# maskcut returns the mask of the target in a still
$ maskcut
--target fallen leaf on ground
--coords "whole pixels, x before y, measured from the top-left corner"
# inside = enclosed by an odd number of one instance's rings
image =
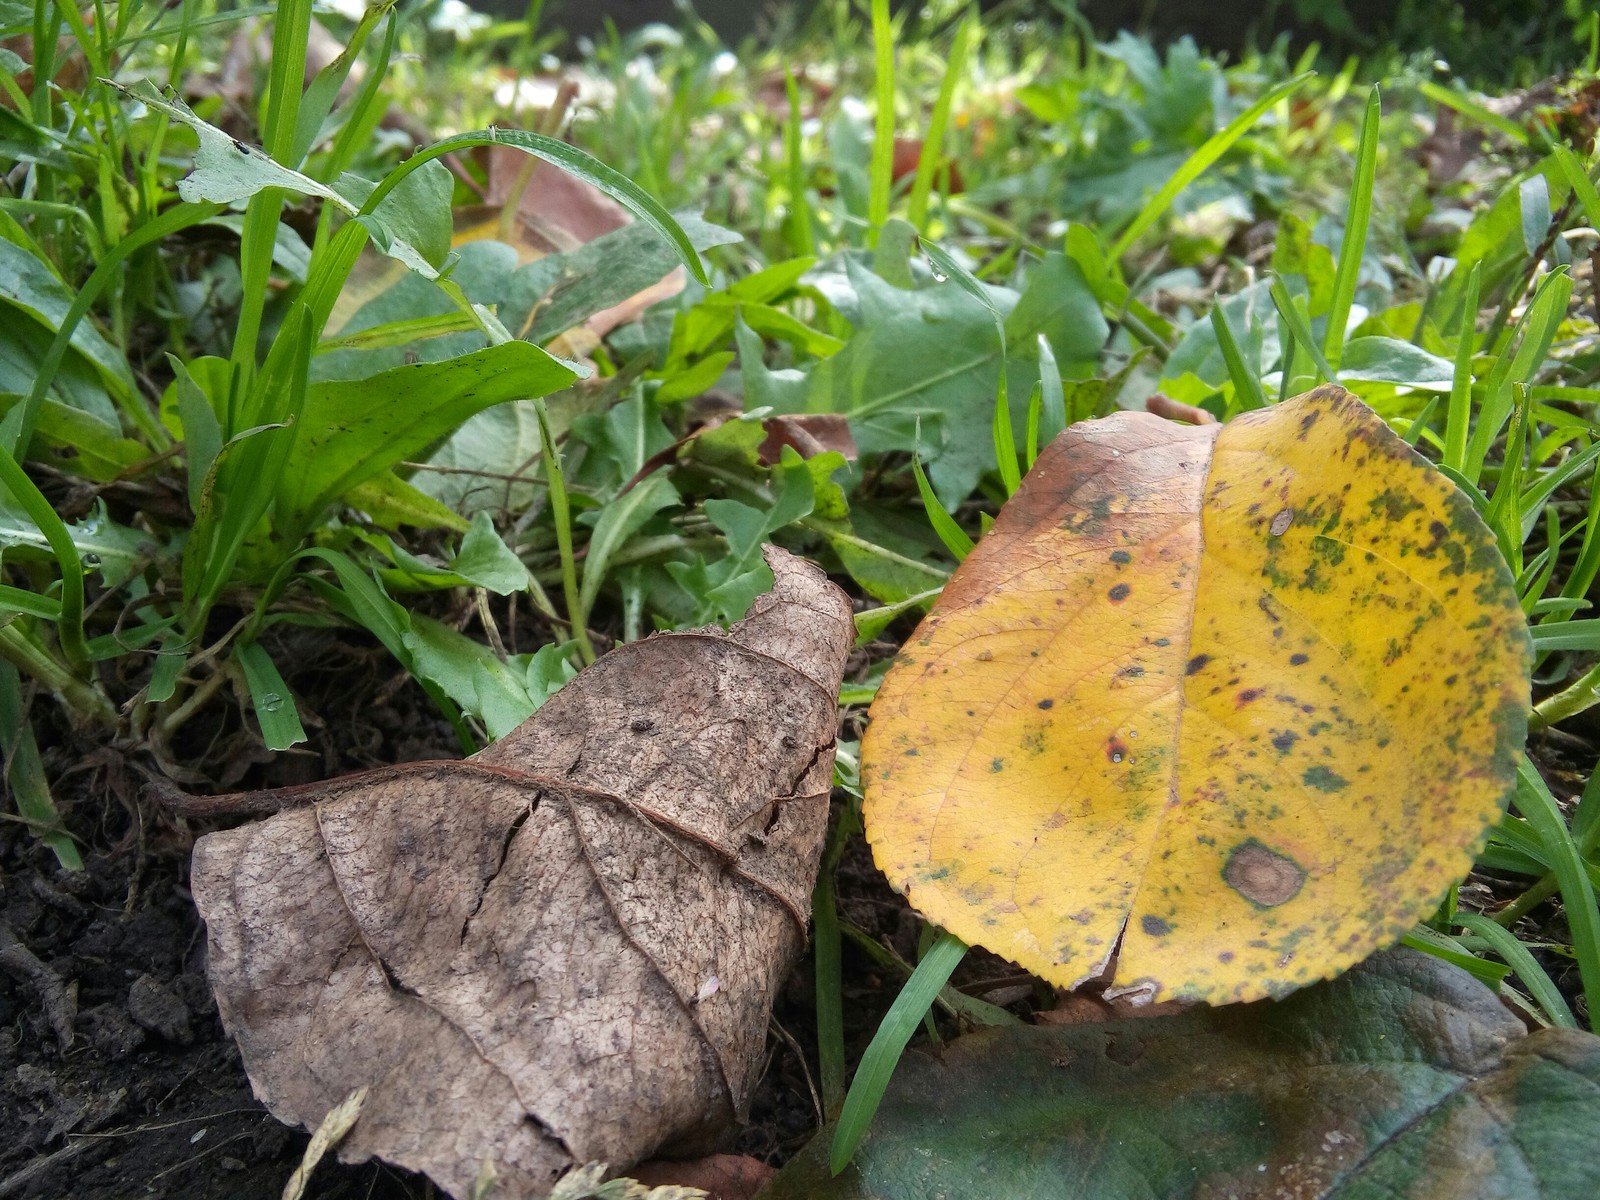
[[[1026,1197],[1030,1200],[1401,1200],[1589,1200],[1600,1193],[1600,1161],[1593,1153],[1593,1132],[1600,1120],[1600,1037],[1570,1029],[1544,1029],[1529,1036],[1493,993],[1462,970],[1418,951],[1399,949],[1379,954],[1342,977],[1278,1001],[1216,1009],[1198,1007],[1176,1017],[1045,1027],[1005,1026],[963,1036],[942,1052],[909,1052],[902,1061],[852,1165],[834,1179],[827,1168],[832,1129],[822,1131],[763,1194],[763,1200],[925,1200],[929,1197]]]
[[[802,941],[829,804],[837,691],[852,632],[849,602],[815,567],[768,547],[776,584],[733,629],[666,634],[618,648],[578,675],[522,726],[469,760],[398,765],[302,788],[237,797],[236,809],[282,810],[267,820],[202,838],[194,850],[191,889],[209,930],[209,973],[224,1024],[237,1041],[256,1093],[281,1120],[314,1128],[355,1087],[370,1087],[362,1114],[338,1150],[347,1162],[375,1155],[429,1175],[453,1196],[466,1196],[487,1157],[504,1200],[543,1195],[566,1168],[600,1159],[622,1169],[657,1151],[702,1152],[746,1104],[761,1061],[770,1003]]]
[[[1051,444],[905,647],[876,697],[862,753],[866,831],[879,866],[929,920],[1066,988],[1115,968],[1108,994],[1224,1003],[1280,994],[1327,976],[1400,939],[1468,869],[1513,786],[1529,700],[1530,641],[1511,578],[1492,536],[1462,494],[1347,391],[1332,385],[1220,425],[1183,426],[1138,412],[1077,424]]]
[[[751,1200],[776,1172],[764,1162],[746,1155],[715,1154],[688,1161],[653,1160],[639,1165],[631,1171],[631,1177],[643,1184],[654,1186],[673,1185],[698,1189],[704,1192],[709,1200]]]

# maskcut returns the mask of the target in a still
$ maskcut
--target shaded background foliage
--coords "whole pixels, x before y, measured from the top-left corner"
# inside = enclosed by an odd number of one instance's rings
[[[1588,12],[1582,0],[1265,0],[1222,4],[1209,0],[984,0],[980,7],[993,17],[1087,24],[1101,40],[1126,28],[1160,45],[1190,35],[1204,50],[1233,56],[1286,35],[1295,54],[1315,41],[1331,66],[1350,54],[1371,55],[1391,52],[1441,58],[1456,75],[1478,84],[1522,84],[1576,67],[1587,47],[1572,29]],[[546,0],[542,13],[544,26],[565,31],[572,38],[603,35],[608,21],[624,32],[650,22],[676,23],[688,7],[683,0]],[[832,7],[814,0],[696,0],[691,9],[731,45],[748,36],[764,37]],[[508,18],[523,17],[529,6],[521,0],[474,0],[474,8]],[[898,0],[895,8],[913,7]]]

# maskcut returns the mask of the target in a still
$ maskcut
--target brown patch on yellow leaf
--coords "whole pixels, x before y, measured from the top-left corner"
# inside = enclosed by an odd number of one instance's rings
[[[1403,935],[1467,869],[1513,783],[1528,701],[1529,639],[1510,579],[1490,534],[1457,490],[1345,390],[1330,386],[1222,425],[1186,426],[1131,412],[1072,427],[1049,447],[903,651],[880,690],[863,750],[866,828],[880,867],[930,920],[1067,988],[1114,968],[1110,994],[1219,1003],[1276,995],[1337,972]]]

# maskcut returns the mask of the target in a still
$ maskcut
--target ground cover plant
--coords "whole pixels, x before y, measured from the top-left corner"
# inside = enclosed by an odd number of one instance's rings
[[[1232,62],[1035,16],[832,3],[775,47],[731,53],[699,22],[615,35],[563,62],[537,14],[496,24],[450,4],[89,6],[0,4],[0,486],[0,718],[9,802],[0,926],[9,1126],[22,1130],[1,1194],[279,1194],[302,1150],[248,1094],[360,1158],[375,1152],[461,1195],[534,1195],[593,1158],[628,1166],[666,1140],[681,1154],[722,1146],[781,1166],[773,1195],[1039,1194],[1389,1194],[1433,1179],[1536,1196],[1586,1196],[1600,973],[1596,474],[1596,24],[1575,25],[1588,73],[1487,96],[1425,63],[1325,63],[1278,48]],[[456,1034],[535,1058],[588,1002],[670,1033],[590,1045],[465,1084],[441,1048]],[[260,1000],[305,963],[271,957],[281,928],[328,949],[315,1039]],[[472,1116],[358,1083],[382,1041],[395,1038]],[[389,1167],[324,1165],[304,1194],[425,1195],[435,1184]],[[584,886],[508,915],[559,840]],[[1114,1122],[1165,1132],[1096,1173],[1084,1164]],[[748,695],[726,684],[742,638],[779,674]],[[473,964],[513,959],[572,965],[543,989]],[[1127,998],[1253,1002],[1132,1020]],[[1003,1076],[1051,1120],[1017,1121],[984,1090]],[[851,599],[852,630],[822,630],[845,597],[773,544],[814,561]],[[363,1024],[381,1008],[453,1014],[426,1027]],[[1272,1073],[1332,1080],[1296,1110]],[[317,869],[340,900],[304,927]],[[284,809],[264,823],[195,838],[213,822]],[[1234,1086],[1197,1046],[1230,1046]],[[628,1112],[695,1111],[656,1130]],[[559,1193],[609,1195],[580,1170]],[[947,1066],[973,1105],[939,1093]]]

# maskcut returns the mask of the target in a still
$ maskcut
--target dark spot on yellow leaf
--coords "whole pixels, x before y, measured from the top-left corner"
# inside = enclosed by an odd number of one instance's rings
[[[1249,688],[1241,691],[1237,694],[1236,701],[1236,707],[1241,707],[1260,698],[1264,693],[1265,689],[1259,688]]]
[[[1168,922],[1156,916],[1147,914],[1141,918],[1141,928],[1145,934],[1154,937],[1161,937],[1171,933],[1172,925]]]
[[[1109,761],[1116,763],[1121,763],[1128,752],[1128,747],[1118,736],[1112,735],[1106,743],[1105,754]]]
[[[1004,769],[1004,759],[1000,757],[996,757],[992,759],[990,770],[993,773],[998,773]]]
[[[1302,781],[1308,786],[1327,793],[1338,792],[1347,787],[1348,781],[1325,766],[1318,765],[1306,770],[1302,776]]]
[[[1126,565],[1132,561],[1131,554],[1123,550],[1112,551],[1109,557],[1110,562],[1120,565]]]
[[[1193,675],[1205,667],[1210,661],[1210,656],[1205,654],[1200,654],[1190,658],[1186,666],[1186,675]]]
[[[1307,655],[1302,653],[1297,653],[1290,656],[1289,661],[1291,665],[1303,665],[1310,660]]]
[[[1042,710],[1046,710],[1051,709],[1054,705],[1054,700],[1050,698],[1046,698],[1041,700],[1037,703],[1037,707]]]
[[[1286,753],[1290,751],[1295,742],[1299,740],[1299,735],[1291,731],[1287,731],[1276,735],[1272,738],[1272,745],[1281,752]]]
[[[1245,899],[1260,907],[1269,908],[1284,904],[1298,895],[1306,879],[1306,871],[1291,858],[1271,849],[1252,837],[1235,848],[1230,855],[1222,873],[1224,882]]]
[[[1123,583],[1119,583],[1108,590],[1108,597],[1114,602],[1120,603],[1130,594],[1131,590],[1130,585]]]

